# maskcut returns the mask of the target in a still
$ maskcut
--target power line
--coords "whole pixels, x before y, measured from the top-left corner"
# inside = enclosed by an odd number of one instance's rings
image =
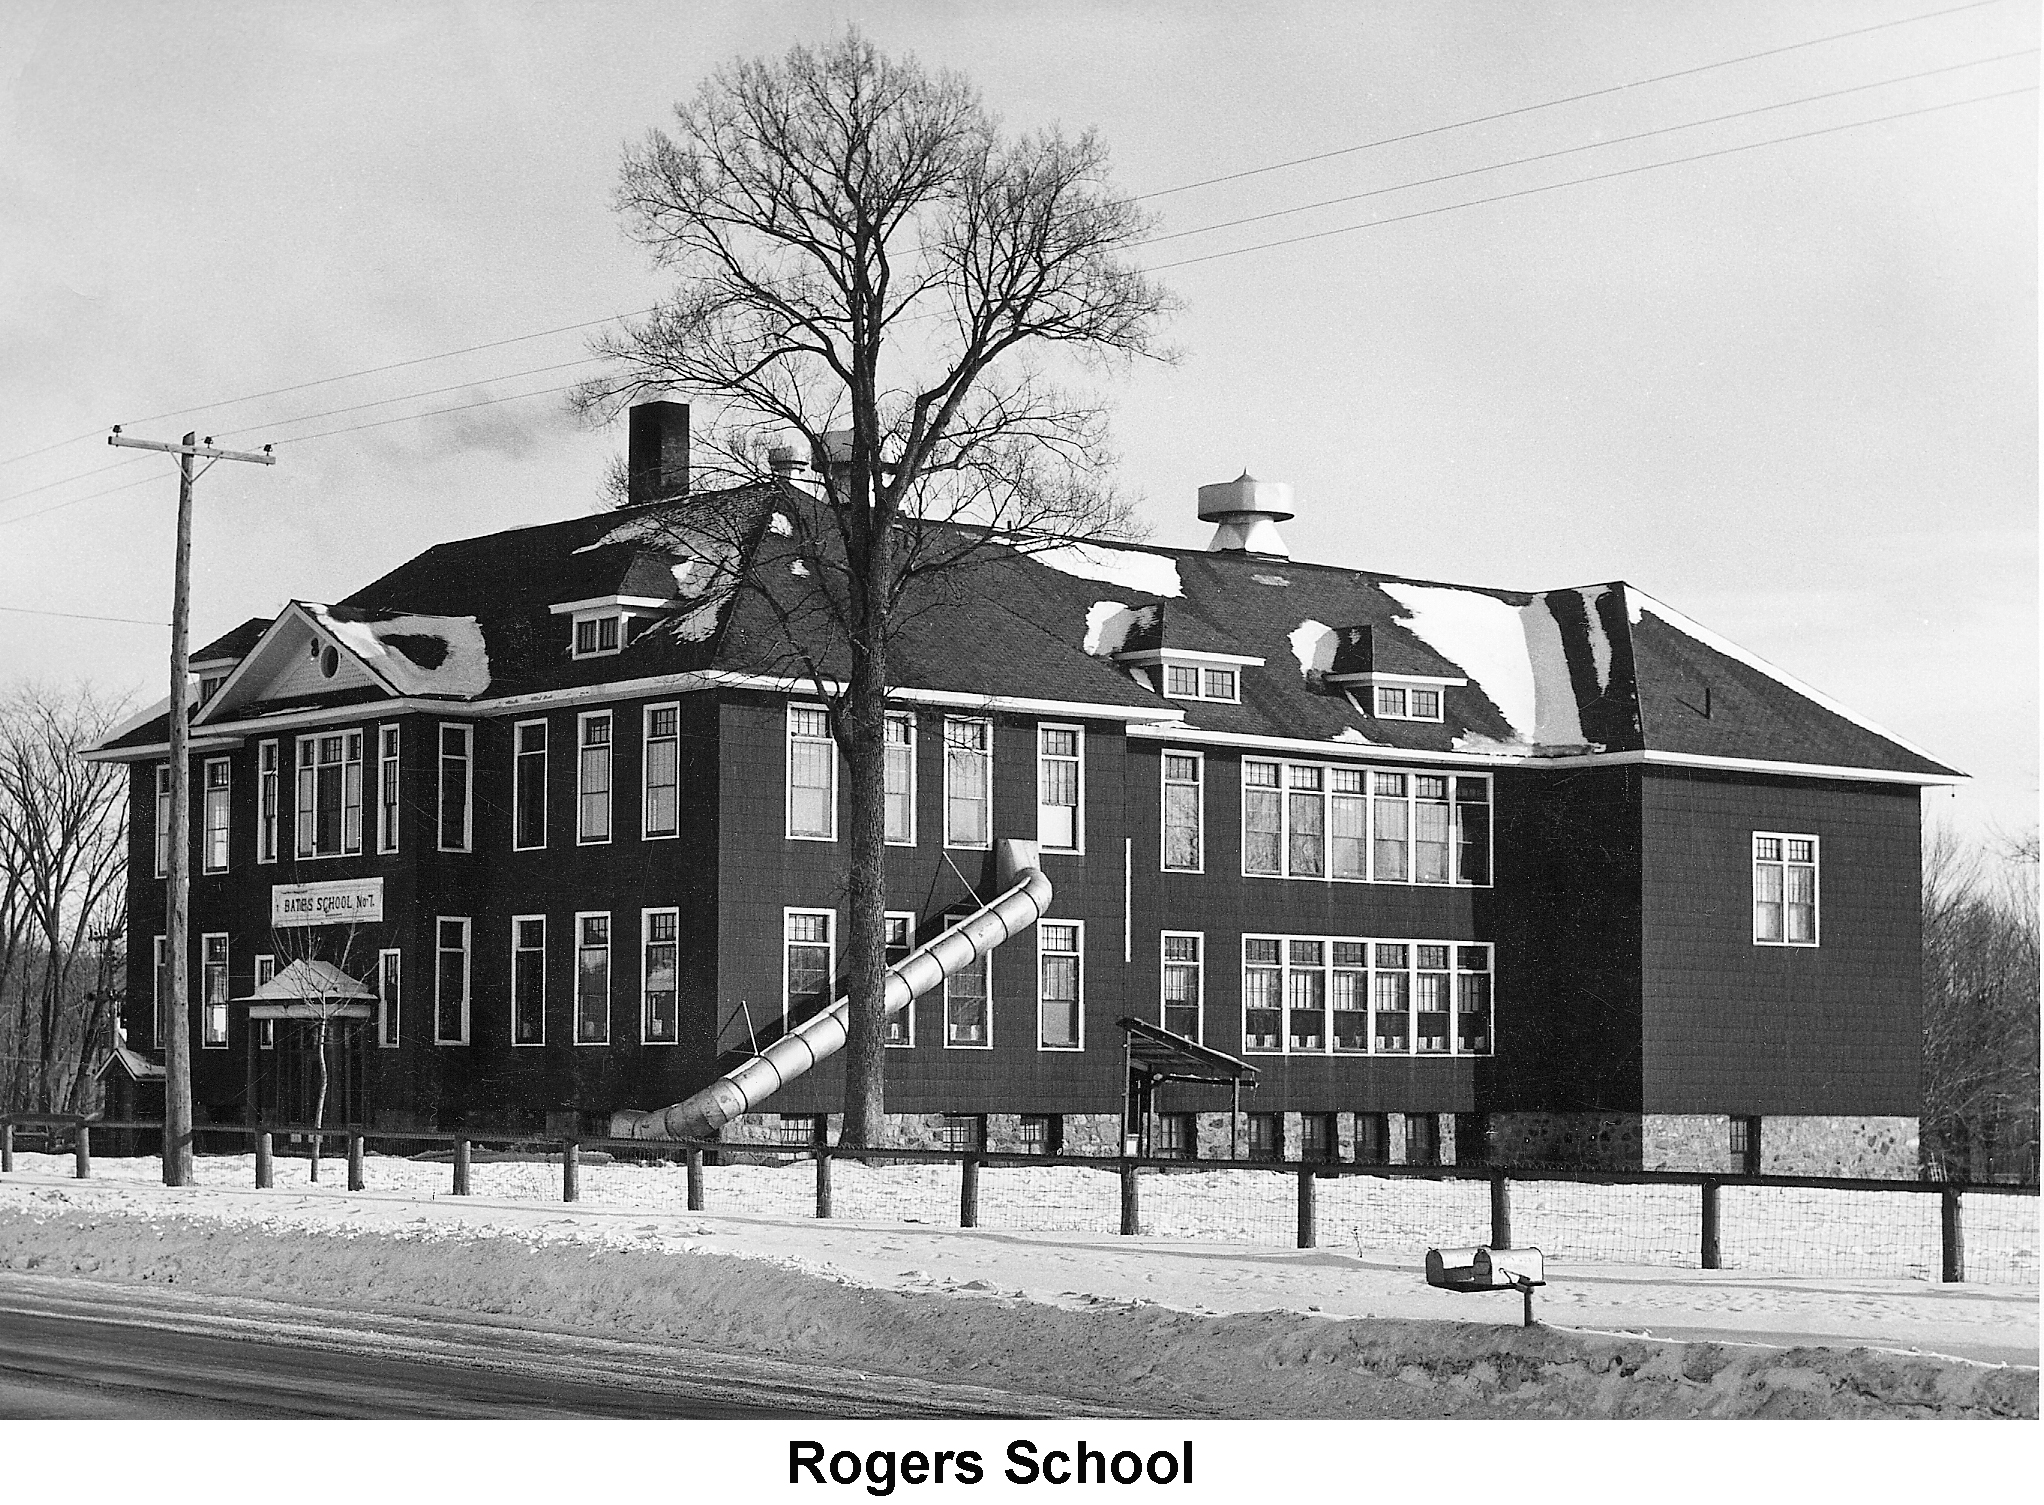
[[[570,391],[577,384],[569,383],[526,393],[485,399],[475,402],[456,405],[326,430],[280,442],[280,444],[298,444],[335,435],[354,432],[433,416]]]
[[[107,488],[27,513],[0,520],[1,528],[59,511],[93,500],[150,483],[158,478],[152,475],[143,477],[119,486]]]
[[[509,381],[595,363],[603,357],[585,357],[574,361],[562,362],[518,372],[486,377],[428,390],[252,425],[239,429],[228,429],[216,431],[223,436],[271,430],[281,426],[305,422],[410,400],[471,388],[486,382]]]
[[[1146,238],[1141,244],[1155,244],[1352,202],[1420,186],[1428,186],[1481,173],[1500,170],[1739,119],[2021,57],[2035,55],[2040,49],[2030,48],[1735,111],[1729,113],[1434,176]]]
[[[1632,167],[1399,215],[1371,222],[1304,234],[1166,263],[1145,269],[1152,273],[1371,229],[1485,204],[1506,201],[1573,186],[1599,182],[1659,169],[1842,132],[1943,110],[2037,92],[2036,84],[2000,92],[1886,115]]]
[[[0,611],[66,619],[153,626],[167,629],[168,623],[122,617],[93,615],[5,605],[0,605]]]
[[[1633,81],[1366,142],[1195,181],[1137,196],[1133,201],[1140,202],[1365,151],[1591,99],[1598,98],[1836,41],[1981,8],[1999,0],[1971,0],[1965,4],[1853,29]]]
[[[38,485],[0,498],[0,503],[10,502],[78,480],[139,463],[143,456],[123,460]]]
[[[1964,4],[1829,34],[1658,75],[1344,147],[1136,195],[1123,202],[1139,202],[1369,150],[1406,141],[1636,89],[1846,39],[1982,8],[2000,0],[1970,0]],[[320,386],[604,325],[656,312],[659,304],[627,313],[573,323],[256,392],[183,409],[147,415],[132,422],[143,423],[184,416]],[[104,430],[96,430],[0,460],[1,467],[99,436]]]

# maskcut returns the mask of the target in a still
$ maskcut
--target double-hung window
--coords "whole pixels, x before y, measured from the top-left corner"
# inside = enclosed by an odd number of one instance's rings
[[[1242,857],[1244,873],[1254,875],[1280,875],[1283,871],[1283,833],[1284,819],[1283,796],[1279,786],[1280,764],[1245,759],[1242,765],[1243,817]]]
[[[398,852],[400,843],[399,803],[400,797],[400,728],[394,724],[378,727],[377,800],[377,851],[383,855]]]
[[[890,969],[906,958],[914,948],[915,914],[903,912],[888,912],[885,916],[884,955],[886,964]],[[913,1047],[915,1040],[914,1019],[916,1003],[912,1000],[899,1010],[886,1016],[883,1028],[883,1044],[904,1049]]]
[[[1336,767],[1329,770],[1329,863],[1331,876],[1338,879],[1357,880],[1366,878],[1369,851],[1367,795],[1365,791],[1366,770]]]
[[[471,820],[473,728],[469,725],[441,723],[438,732],[438,846],[441,851],[464,852],[472,850]]]
[[[1406,792],[1408,776],[1401,773],[1376,772],[1372,776],[1374,816],[1372,830],[1372,862],[1375,878],[1381,882],[1401,882],[1409,880],[1410,820]]]
[[[576,919],[578,941],[575,1004],[575,1044],[580,1045],[604,1045],[609,1043],[611,951],[610,915],[606,912],[577,914]]]
[[[678,704],[648,706],[644,712],[643,801],[642,835],[649,840],[678,836]]]
[[[1325,875],[1325,805],[1322,795],[1325,770],[1314,766],[1288,765],[1287,872],[1293,876],[1319,877]]]
[[[202,993],[201,1042],[204,1049],[225,1049],[228,1044],[229,980],[229,936],[223,932],[202,936]]]
[[[1818,837],[1809,834],[1755,833],[1752,838],[1753,878],[1753,940],[1756,945],[1818,945]]]
[[[915,807],[916,793],[916,723],[912,714],[888,713],[885,725],[885,841],[890,844],[914,845],[916,837]]]
[[[945,1030],[944,1042],[945,1048],[990,1048],[992,1044],[990,1005],[990,953],[983,953],[970,964],[947,975],[944,986]],[[967,917],[960,912],[945,917],[948,926]]]
[[[835,840],[835,795],[836,749],[829,729],[827,712],[820,706],[791,705],[788,709],[787,794],[787,836],[797,839]]]
[[[1490,882],[1490,798],[1488,777],[1248,760],[1242,764],[1244,874],[1395,883],[1486,885]]]
[[[469,1043],[470,1013],[470,918],[441,916],[436,921],[435,1043],[446,1045],[465,1045]]]
[[[642,1041],[648,1045],[678,1043],[678,910],[674,908],[642,909]]]
[[[274,954],[259,954],[253,958],[253,979],[255,988],[259,989],[274,979],[276,968]],[[276,1043],[275,1019],[265,1018],[254,1022],[257,1048],[261,1050],[274,1050]]]
[[[358,730],[305,736],[298,739],[296,849],[300,858],[359,854],[362,849],[362,733]]]
[[[612,804],[612,714],[606,711],[583,713],[579,718],[578,807],[577,839],[579,844],[602,844],[611,840]]]
[[[517,916],[512,919],[511,992],[512,1041],[513,1047],[544,1045],[545,1036],[546,922],[544,916]]]
[[[789,910],[785,912],[784,973],[784,1022],[790,1029],[824,1012],[830,1006],[834,971],[834,912],[827,910]]]
[[[1083,730],[1077,727],[1046,725],[1038,728],[1039,844],[1044,851],[1079,853],[1083,848],[1082,834]]]
[[[227,758],[208,759],[204,766],[204,824],[203,871],[222,872],[228,870],[231,832],[231,763]]]
[[[1075,1050],[1083,1048],[1083,922],[1039,920],[1037,927],[1039,962],[1039,1050]]]
[[[166,1046],[165,1017],[170,990],[168,945],[166,935],[155,935],[152,949],[154,986],[152,998],[151,1045],[160,1050]]]
[[[1196,1041],[1201,1039],[1202,1011],[1202,953],[1203,937],[1200,933],[1166,932],[1162,936],[1162,1020],[1164,1029]]]
[[[514,728],[512,823],[512,843],[514,850],[538,849],[547,846],[548,724],[543,720],[518,722]]]
[[[257,862],[262,863],[275,863],[279,854],[280,794],[279,743],[274,740],[260,742],[258,750],[257,835]]]
[[[1167,871],[1200,872],[1203,862],[1203,758],[1197,753],[1168,752],[1163,753],[1162,856],[1161,867]]]
[[[399,1047],[401,1040],[401,992],[402,958],[399,949],[383,949],[378,952],[377,969],[377,1040],[380,1048],[390,1049]]]
[[[154,872],[157,877],[167,876],[169,862],[172,801],[170,768],[165,764],[156,766],[154,777],[155,785],[155,821]]]
[[[944,721],[946,820],[945,845],[958,848],[983,848],[990,845],[992,788],[992,724],[988,720],[948,718]]]

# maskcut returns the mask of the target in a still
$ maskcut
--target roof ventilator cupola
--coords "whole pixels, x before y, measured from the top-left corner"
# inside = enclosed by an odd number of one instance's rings
[[[1246,472],[1234,481],[1203,486],[1198,489],[1199,518],[1216,523],[1216,531],[1207,548],[1211,552],[1243,552],[1289,559],[1288,549],[1276,525],[1293,517],[1293,493],[1290,484],[1257,480]]]

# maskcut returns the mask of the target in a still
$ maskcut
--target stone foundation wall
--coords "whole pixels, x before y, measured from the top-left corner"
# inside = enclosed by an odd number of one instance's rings
[[[1919,1172],[1919,1121],[1916,1117],[1834,1116],[1779,1116],[1761,1120],[1761,1171],[1766,1174],[1916,1179]]]
[[[1119,1113],[1067,1114],[1062,1116],[1063,1153],[1075,1156],[1118,1156],[1121,1152],[1121,1118]]]
[[[1489,1115],[1489,1164],[1502,1168],[1623,1169],[1638,1168],[1642,1157],[1642,1115],[1611,1112],[1577,1113],[1498,1113]]]
[[[1643,1116],[1641,1139],[1641,1168],[1651,1170],[1712,1172],[1735,1171],[1730,1152],[1730,1118],[1726,1115],[1674,1115],[1652,1114]]]

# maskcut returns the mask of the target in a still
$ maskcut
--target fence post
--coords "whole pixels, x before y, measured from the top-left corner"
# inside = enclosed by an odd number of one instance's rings
[[[1958,1283],[1965,1281],[1965,1272],[1961,1193],[1956,1185],[1946,1184],[1941,1191],[1941,1226],[1942,1282]]]
[[[819,1145],[815,1151],[816,1171],[816,1216],[820,1219],[828,1219],[833,1216],[832,1203],[831,1156],[827,1147]]]
[[[0,1123],[0,1173],[10,1173],[14,1170],[13,1159],[13,1123]]]
[[[980,1162],[977,1156],[968,1155],[961,1163],[960,1208],[960,1228],[965,1229],[977,1228],[978,1223],[979,1178]]]
[[[1701,1182],[1701,1239],[1700,1264],[1702,1269],[1713,1270],[1722,1268],[1721,1245],[1720,1202],[1721,1182],[1707,1178]]]
[[[1508,1178],[1503,1171],[1492,1171],[1489,1182],[1490,1212],[1490,1243],[1493,1248],[1512,1248],[1512,1235]]]
[[[469,1139],[463,1138],[456,1141],[454,1153],[452,1194],[458,1196],[470,1195],[471,1148]]]
[[[1121,1234],[1132,1237],[1139,1232],[1139,1200],[1137,1167],[1132,1160],[1124,1159],[1120,1165]]]
[[[1303,1163],[1297,1171],[1297,1219],[1296,1242],[1299,1249],[1310,1249],[1316,1246],[1317,1237],[1316,1216],[1316,1189],[1313,1167]]]
[[[269,1189],[273,1187],[273,1145],[271,1132],[261,1130],[256,1136],[255,1159],[255,1184],[258,1189]]]
[[[91,1173],[90,1128],[82,1122],[76,1126],[75,1141],[76,1179],[88,1179]]]
[[[689,1149],[686,1159],[687,1210],[694,1212],[704,1211],[704,1152],[699,1149]]]
[[[571,1204],[579,1199],[579,1143],[572,1139],[567,1139],[563,1141],[562,1160],[563,1176],[562,1181],[563,1201]]]
[[[363,1135],[352,1133],[348,1136],[347,1159],[347,1185],[350,1192],[366,1190],[365,1155],[365,1140]]]

